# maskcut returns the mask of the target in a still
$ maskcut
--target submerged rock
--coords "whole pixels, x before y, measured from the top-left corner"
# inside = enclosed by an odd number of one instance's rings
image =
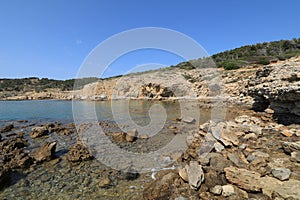
[[[0,190],[4,188],[6,186],[10,184],[10,178],[11,180],[10,174],[11,174],[10,170],[6,167],[0,166]]]
[[[49,161],[54,158],[57,142],[46,142],[39,148],[34,152],[33,151],[32,157],[38,162]]]
[[[107,176],[106,175],[103,179],[102,178],[98,184],[99,187],[102,188],[108,188],[111,184],[111,179]]]
[[[15,125],[12,124],[8,125],[4,127],[0,130],[0,133],[3,133],[11,131],[14,127],[14,126]]]
[[[136,140],[137,138],[138,133],[136,129],[134,129],[132,130],[127,132],[125,138],[127,142],[132,142]]]

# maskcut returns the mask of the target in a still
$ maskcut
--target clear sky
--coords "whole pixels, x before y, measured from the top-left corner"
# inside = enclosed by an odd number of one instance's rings
[[[126,30],[141,27],[160,27],[172,29],[186,34],[201,44],[210,55],[244,45],[267,41],[296,38],[300,37],[300,0],[211,0],[99,0],[0,0],[0,77],[28,77],[33,76],[60,79],[74,78],[81,64],[89,53],[93,49],[101,42],[113,35]],[[107,76],[124,73],[135,65],[152,62],[168,65],[175,64],[180,61],[178,57],[155,51],[146,51],[142,53],[133,54],[126,59],[121,59],[114,63],[112,69],[107,72]]]

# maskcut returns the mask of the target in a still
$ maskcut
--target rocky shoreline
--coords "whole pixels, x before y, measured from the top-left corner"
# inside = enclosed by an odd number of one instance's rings
[[[233,71],[223,71],[219,74],[222,78],[225,94],[222,98],[235,110],[233,117],[220,121],[212,119],[193,130],[193,134],[186,139],[188,149],[180,155],[170,168],[152,173],[138,174],[134,170],[120,171],[108,168],[94,159],[92,150],[82,141],[78,140],[78,134],[83,134],[90,125],[85,123],[77,131],[74,124],[62,124],[58,123],[36,124],[26,121],[15,121],[2,126],[0,132],[0,149],[1,153],[0,166],[0,185],[2,190],[0,198],[7,199],[15,199],[14,193],[32,198],[43,198],[44,190],[49,191],[46,198],[55,198],[58,193],[60,198],[107,199],[174,199],[178,200],[195,199],[300,199],[300,106],[300,57],[263,66],[254,66]],[[144,75],[145,80],[152,80],[151,84],[147,81],[137,85],[136,80],[131,77],[126,77],[121,81],[132,80],[128,85],[124,85],[117,97],[128,98],[166,100],[176,100],[175,93],[184,96],[192,96],[196,93],[196,98],[211,99],[208,91],[209,85],[217,81],[212,78],[207,78],[216,71],[208,72],[204,75],[197,70],[181,71],[165,72],[167,77],[176,80],[177,75],[184,73],[186,78],[180,87],[171,81],[166,85],[158,81],[162,78],[155,73]],[[139,135],[137,131],[127,132],[120,131],[114,122],[100,122],[101,126],[107,131],[106,135],[116,144],[124,148],[135,148],[139,151],[148,145],[149,135]],[[84,87],[80,99],[94,100],[94,93],[110,100],[114,92],[110,82],[97,82]],[[175,130],[177,126],[186,126],[187,121],[175,118],[166,135],[170,136],[181,133]]]

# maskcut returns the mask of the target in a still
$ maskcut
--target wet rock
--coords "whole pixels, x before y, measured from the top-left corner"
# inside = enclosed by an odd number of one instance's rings
[[[291,170],[286,168],[274,168],[272,171],[272,175],[276,178],[282,181],[284,180],[288,180],[291,174]]]
[[[111,179],[107,176],[104,177],[104,178],[99,181],[98,186],[101,188],[109,188],[111,184]]]
[[[142,139],[148,139],[149,138],[148,134],[141,134],[137,136],[139,137],[137,138]]]
[[[125,133],[121,132],[117,132],[112,134],[112,139],[117,142],[124,142],[125,140]]]
[[[132,142],[136,140],[137,138],[138,133],[136,129],[134,129],[132,130],[127,132],[125,138],[127,142]]]
[[[9,185],[11,177],[10,178],[11,171],[6,167],[0,166],[0,190],[4,188],[4,187]]]
[[[30,133],[30,136],[32,139],[44,136],[48,134],[49,132],[47,128],[43,126],[39,126],[41,127],[33,127]]]
[[[4,127],[0,130],[0,133],[3,133],[11,131],[14,127],[14,126],[15,125],[12,124],[8,125]]]
[[[175,195],[177,196],[174,192],[175,185],[174,185],[177,179],[177,176],[179,179],[179,176],[174,172],[162,172],[164,173],[160,175],[162,176],[158,176],[157,180],[151,183],[144,191],[143,195],[143,199],[170,199],[171,196]]]
[[[261,188],[259,183],[260,181],[260,174],[256,172],[245,170],[247,169],[241,169],[234,167],[228,167],[224,169],[226,177],[230,182],[247,191],[257,192],[261,191]]]
[[[210,192],[216,195],[221,195],[223,190],[223,187],[221,185],[218,185],[214,186],[214,187],[210,189]]]
[[[46,142],[39,148],[34,152],[33,151],[32,157],[38,162],[49,161],[54,158],[55,154],[55,153],[57,142]]]
[[[300,163],[300,152],[292,152],[291,155],[291,161]]]
[[[191,124],[195,122],[195,119],[191,117],[183,117],[181,121],[186,123]]]
[[[286,153],[290,154],[292,152],[296,151],[300,151],[300,141],[296,142],[283,142],[282,145],[283,148]]]
[[[189,184],[192,189],[197,190],[201,185],[201,184],[204,180],[204,173],[202,169],[202,166],[198,164],[199,163],[195,161],[191,161],[190,164],[185,167],[187,173],[188,179]]]
[[[92,154],[88,148],[82,142],[78,141],[75,145],[71,146],[68,153],[67,154],[67,160],[71,162],[77,162],[89,160],[93,158]]]

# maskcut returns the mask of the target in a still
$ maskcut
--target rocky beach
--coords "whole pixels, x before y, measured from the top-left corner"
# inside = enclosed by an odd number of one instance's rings
[[[134,131],[123,132],[114,121],[100,121],[99,125],[104,128],[106,136],[115,144],[124,149],[140,152],[149,152],[159,147],[161,141],[168,141],[177,134],[190,133],[185,142],[189,148],[173,161],[171,156],[172,164],[164,169],[146,173],[139,173],[129,168],[124,171],[109,168],[94,158],[92,149],[77,137],[82,134],[91,126],[88,122],[77,127],[74,123],[48,122],[33,122],[29,120],[5,121],[0,128],[0,149],[1,153],[0,166],[0,199],[7,199],[154,199],[174,199],[178,200],[193,199],[300,199],[300,81],[300,57],[294,57],[286,60],[273,62],[267,65],[254,64],[237,70],[211,69],[171,69],[131,75],[100,81],[85,85],[83,89],[71,92],[52,92],[19,94],[8,98],[2,95],[2,100],[49,99],[107,100],[116,99],[135,99],[135,101],[164,101],[175,102],[182,97],[192,97],[199,101],[199,107],[209,110],[214,106],[213,102],[218,100],[226,103],[226,118],[222,121],[211,119],[201,123],[192,129],[188,128],[193,119],[184,119],[179,115],[168,121],[164,132],[155,138]],[[212,94],[210,90],[218,81],[222,82],[223,94]]]

